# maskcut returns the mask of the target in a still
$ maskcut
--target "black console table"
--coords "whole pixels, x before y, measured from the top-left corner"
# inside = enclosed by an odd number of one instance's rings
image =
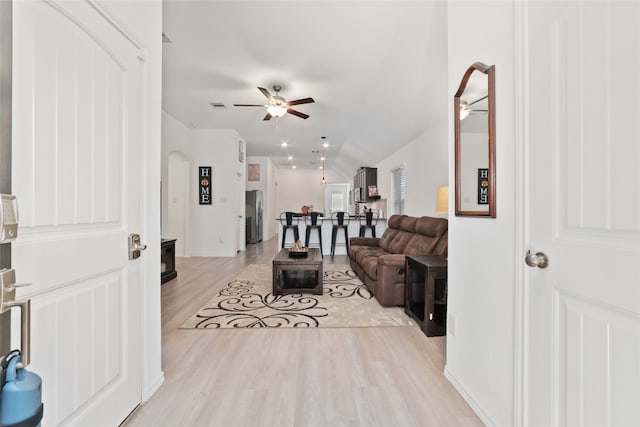
[[[405,313],[417,321],[422,331],[428,336],[441,336],[446,334],[447,300],[447,259],[442,256],[420,256],[415,255],[406,257],[405,266],[406,273],[405,278]]]
[[[161,285],[172,279],[177,277],[177,273],[175,269],[175,243],[176,239],[161,239]]]

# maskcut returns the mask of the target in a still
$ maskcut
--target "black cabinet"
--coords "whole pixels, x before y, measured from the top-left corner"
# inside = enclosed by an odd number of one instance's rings
[[[161,239],[161,285],[172,279],[177,277],[177,273],[175,269],[175,243],[176,239]]]
[[[377,168],[365,167],[360,167],[356,172],[354,179],[354,189],[356,189],[355,198],[355,202],[365,202],[380,199],[376,191],[375,195],[369,195],[369,187],[376,187],[377,191]]]
[[[442,256],[421,256],[414,255],[406,257],[405,266],[405,313],[418,322],[421,329],[427,336],[441,336],[446,334],[447,301],[447,259]]]

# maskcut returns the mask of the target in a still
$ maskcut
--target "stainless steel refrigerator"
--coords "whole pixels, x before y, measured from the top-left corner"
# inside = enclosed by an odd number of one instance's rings
[[[263,195],[261,190],[253,190],[249,191],[246,191],[246,208],[245,212],[246,224],[246,243],[257,243],[263,240]]]

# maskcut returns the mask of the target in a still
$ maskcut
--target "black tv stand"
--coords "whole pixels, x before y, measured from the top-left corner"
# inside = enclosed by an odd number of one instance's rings
[[[177,277],[177,273],[175,269],[175,243],[176,239],[161,239],[161,285]]]

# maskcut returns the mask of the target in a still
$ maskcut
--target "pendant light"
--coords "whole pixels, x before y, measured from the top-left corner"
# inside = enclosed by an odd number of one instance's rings
[[[322,167],[322,173],[323,175],[321,181],[321,185],[325,185],[326,184],[326,180],[324,175],[325,169],[325,152],[323,148],[321,160],[322,162],[322,164],[321,169]],[[321,138],[323,142],[323,147],[326,148],[327,146],[326,142],[325,141],[326,136],[322,136]]]

